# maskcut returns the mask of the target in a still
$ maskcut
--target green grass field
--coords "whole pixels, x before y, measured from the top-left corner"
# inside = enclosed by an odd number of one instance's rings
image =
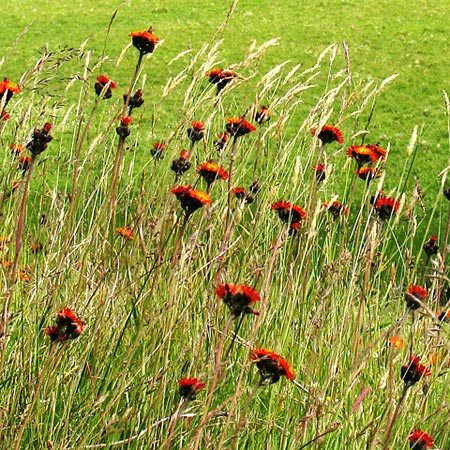
[[[305,449],[445,449],[449,447],[450,292],[446,265],[450,232],[449,203],[444,194],[449,145],[446,57],[449,1],[431,7],[426,1],[367,2],[358,9],[349,1],[299,3],[240,0],[234,3],[207,1],[116,1],[22,2],[4,4],[1,73],[22,88],[4,105],[11,118],[0,123],[0,186],[2,301],[0,324],[0,449]],[[367,183],[354,175],[359,163],[345,155],[350,146],[376,144],[389,151],[386,158],[378,155],[369,165],[382,176]],[[257,128],[244,136],[232,137],[220,154],[215,147],[218,134],[224,132],[229,118],[243,116]],[[140,59],[128,33],[150,27],[161,40],[153,53]],[[238,75],[219,95],[204,73],[219,67],[232,68]],[[342,130],[344,142],[322,143],[311,131],[328,123]],[[209,184],[195,169],[212,158],[228,174]],[[122,95],[140,88],[146,102],[133,111],[128,125]],[[96,77],[104,73],[118,83],[109,100],[95,94]],[[190,152],[191,168],[177,179],[170,166],[185,148]],[[250,186],[257,179],[261,189],[252,203],[241,202],[231,189]],[[194,120],[205,123],[204,136],[196,143],[188,137]],[[271,119],[258,125],[254,113],[263,105],[270,107]],[[160,160],[150,153],[156,141],[167,145]],[[46,139],[45,122],[51,123],[51,141],[43,152],[39,139]],[[437,248],[427,255],[422,247],[436,234]],[[325,164],[325,180],[317,181],[314,166]],[[326,208],[336,200],[344,205],[333,214]],[[32,156],[28,168],[19,160],[22,155]],[[17,156],[10,145],[28,146]],[[185,185],[193,185],[195,191],[174,190]]]

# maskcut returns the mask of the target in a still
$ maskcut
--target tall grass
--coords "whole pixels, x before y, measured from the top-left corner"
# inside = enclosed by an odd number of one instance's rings
[[[326,47],[312,67],[294,66],[284,60],[264,74],[258,71],[259,63],[275,40],[253,46],[232,70],[252,75],[234,79],[219,94],[204,74],[219,65],[225,21],[211,41],[196,52],[177,55],[187,61],[186,68],[167,83],[157,99],[151,76],[152,62],[165,47],[161,43],[151,56],[145,56],[132,79],[138,52],[128,44],[116,66],[129,69],[130,84],[142,89],[146,103],[132,113],[131,134],[123,140],[115,131],[124,112],[123,91],[115,90],[111,99],[99,100],[94,91],[95,77],[102,72],[105,60],[96,60],[87,48],[58,51],[47,49],[33,68],[27,69],[19,82],[23,93],[14,95],[7,108],[12,117],[2,126],[2,199],[3,320],[0,415],[2,448],[88,449],[93,448],[163,449],[302,448],[408,448],[408,434],[417,427],[434,436],[436,449],[449,447],[448,324],[437,317],[448,310],[446,263],[448,201],[440,194],[447,183],[444,171],[439,197],[422,199],[418,184],[412,192],[405,181],[414,162],[416,136],[411,139],[410,151],[398,179],[377,178],[367,185],[354,174],[356,163],[345,155],[349,147],[363,142],[373,106],[393,76],[378,84],[358,78],[351,72],[346,45]],[[178,182],[206,192],[207,186],[194,170],[197,164],[213,159],[229,172],[232,181],[215,180],[208,191],[213,203],[187,215],[172,192],[174,175],[169,166],[187,148],[193,166]],[[249,285],[261,293],[260,313],[234,319],[215,291],[222,283]],[[283,356],[296,372],[293,383],[285,377],[270,385],[261,385],[256,364],[250,357],[252,349],[266,347]],[[51,121],[53,140],[35,162],[33,172],[23,171],[7,144],[27,144],[33,129]],[[231,141],[219,155],[214,146],[218,134],[224,131],[227,118],[243,116],[252,123],[262,103],[272,112],[271,119],[255,131]],[[87,325],[78,339],[51,343],[45,332],[65,306],[76,312]],[[281,200],[303,206],[307,215],[297,232],[291,233],[270,206]],[[409,354],[418,354],[431,373],[406,390],[399,368],[408,364]],[[399,211],[387,220],[380,219],[369,200],[383,190],[400,203]],[[323,144],[311,131],[329,123],[338,127],[345,122],[345,144]],[[177,382],[184,377],[199,377],[206,385],[193,401],[181,401]],[[429,295],[417,310],[406,309],[405,295],[410,285],[426,286]],[[230,188],[250,185],[256,179],[262,188],[250,205],[235,198]],[[440,253],[427,259],[421,249],[432,230],[439,230]],[[195,119],[205,123],[205,138],[192,144],[187,132]],[[322,204],[337,199],[348,207],[350,213],[333,217]],[[156,140],[168,144],[162,160],[153,159],[149,150]],[[305,118],[298,115],[298,106],[314,97],[316,104]],[[326,179],[319,183],[313,168],[319,163],[326,164]],[[177,124],[169,126],[158,113],[168,107]],[[27,202],[22,231],[18,225],[22,200]],[[398,349],[388,339],[400,335],[405,345]],[[134,237],[128,239],[114,230],[129,227]],[[152,118],[142,112],[149,104],[155,107]],[[381,173],[389,163],[389,151],[386,161],[377,163]],[[17,271],[7,266],[17,253]],[[19,234],[24,247],[14,246]]]

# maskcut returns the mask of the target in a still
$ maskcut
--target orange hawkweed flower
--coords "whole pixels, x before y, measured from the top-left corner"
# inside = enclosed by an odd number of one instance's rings
[[[20,93],[20,89],[19,86],[11,82],[10,82],[8,78],[4,78],[0,83],[0,103],[5,95],[5,99],[4,103],[5,107],[9,101],[15,93]],[[3,117],[3,112],[2,115]]]
[[[371,167],[359,167],[355,172],[356,175],[360,178],[368,183],[373,179],[381,177],[381,172],[375,168]]]
[[[157,36],[153,34],[153,28],[151,27],[146,31],[140,31],[132,32],[128,35],[132,37],[132,42],[135,47],[139,50],[142,55],[150,53],[154,53],[153,52],[156,46],[160,40]]]
[[[377,213],[379,218],[383,220],[387,220],[397,213],[399,208],[399,204],[396,200],[392,198],[382,197],[381,196],[374,200],[373,206]]]
[[[346,152],[347,156],[354,159],[358,164],[360,166],[366,163],[376,163],[380,157],[379,154],[368,146],[351,146]]]
[[[367,147],[378,155],[378,160],[385,160],[385,159],[387,152],[386,150],[382,148],[377,144],[375,145],[367,145]]]
[[[154,142],[152,148],[150,151],[151,154],[156,161],[161,160],[164,156],[165,151],[167,150],[167,146],[165,143],[159,142]]]
[[[322,144],[326,144],[331,143],[335,141],[341,144],[345,141],[342,133],[340,129],[336,127],[328,125],[324,125],[319,132],[315,127],[312,131],[312,135],[317,137],[321,140]]]
[[[233,315],[236,317],[240,316],[242,313],[259,315],[259,312],[251,308],[251,304],[260,301],[260,296],[256,290],[246,285],[223,284],[218,286],[216,290],[217,295],[228,307]]]
[[[326,176],[326,169],[324,164],[319,164],[312,168],[314,170],[317,182],[319,183],[325,180]]]
[[[420,359],[418,356],[411,354],[409,359],[409,363],[401,367],[401,377],[405,383],[408,388],[413,385],[422,379],[422,377],[427,377],[431,375],[431,371],[426,367],[420,363]]]
[[[52,124],[47,121],[41,129],[37,129],[39,128],[34,129],[31,140],[27,143],[26,147],[32,154],[35,157],[44,151],[47,147],[48,143],[53,140],[53,136],[49,134],[49,133],[52,128]]]
[[[226,119],[226,129],[229,134],[236,138],[247,134],[256,130],[256,127],[249,122],[242,118],[231,117],[231,118]]]
[[[171,192],[175,194],[177,198],[180,202],[181,206],[185,212],[188,216],[203,206],[208,205],[212,203],[211,197],[206,193],[197,190],[193,190],[191,185],[186,186],[180,186],[172,188]]]
[[[430,257],[433,255],[437,254],[439,250],[439,245],[435,242],[437,242],[437,236],[433,235],[432,235],[428,241],[423,245],[423,249],[428,257]]]
[[[212,184],[216,180],[220,178],[225,181],[229,178],[228,172],[218,165],[212,161],[203,163],[197,168],[197,172],[198,172],[200,176],[204,178],[208,185]]]
[[[116,127],[116,131],[119,136],[123,139],[124,139],[130,135],[131,131],[129,127],[129,125],[132,121],[132,117],[130,116],[122,116],[120,119],[120,123],[118,127]]]
[[[133,230],[129,227],[118,227],[117,229],[116,227],[116,232],[118,232],[121,236],[129,239],[133,239],[134,238],[134,234]]]
[[[241,187],[237,187],[232,189],[232,191],[236,198],[241,201],[245,201],[247,203],[252,203],[254,200],[254,196],[249,192],[247,192],[245,188]]]
[[[117,87],[117,83],[115,82],[105,75],[99,75],[96,79],[97,81],[94,86],[96,94],[100,96],[104,88],[107,86],[106,90],[103,95],[102,99],[108,99],[112,97],[112,89],[118,88]]]
[[[306,213],[303,208],[294,204],[288,202],[280,201],[272,204],[271,209],[277,211],[280,218],[284,223],[290,224],[299,223],[306,218]]]
[[[252,351],[250,356],[251,360],[255,362],[259,370],[261,378],[261,384],[271,384],[277,382],[281,376],[286,376],[289,380],[293,380],[295,377],[293,370],[289,363],[283,358],[274,352],[263,348],[257,348]]]
[[[190,154],[187,150],[183,149],[180,154],[180,158],[173,160],[171,168],[175,173],[177,178],[181,177],[191,166],[191,164],[189,161]]]
[[[58,312],[56,320],[56,326],[52,327],[46,327],[45,333],[50,337],[51,341],[62,342],[68,339],[74,339],[80,336],[83,330],[85,324],[72,310],[68,308],[64,308]]]
[[[205,125],[200,121],[196,121],[192,122],[192,128],[187,129],[188,138],[192,141],[190,142],[194,143],[203,139],[204,135]]]
[[[408,287],[408,290],[405,295],[405,298],[407,306],[410,310],[414,310],[418,309],[428,296],[428,292],[427,289],[418,285],[412,285]]]
[[[27,283],[30,282],[31,278],[30,277],[23,268],[18,271],[18,275],[21,280]]]
[[[341,203],[337,201],[332,201],[334,202],[327,202],[322,204],[322,208],[326,209],[333,217],[338,218],[339,216],[348,214],[348,208],[344,205]]]
[[[229,137],[230,136],[226,133],[219,133],[218,136],[217,140],[214,143],[214,147],[220,156],[228,141]]]
[[[402,338],[400,336],[396,335],[395,336],[391,336],[389,339],[389,343],[396,349],[402,349],[404,346],[404,342]]]
[[[220,69],[216,69],[206,72],[205,76],[209,77],[209,82],[217,86],[217,95],[229,83],[234,79],[238,77],[236,73],[230,70],[226,70],[222,68],[218,68]]]
[[[188,401],[195,400],[197,393],[201,390],[205,388],[205,383],[196,378],[183,378],[178,381],[179,387],[179,393],[182,398]]]
[[[269,109],[266,105],[263,105],[255,114],[254,121],[260,125],[261,125],[269,121],[271,116],[271,113]]]
[[[434,441],[432,437],[426,432],[419,429],[414,429],[410,434],[408,438],[410,444],[410,448],[414,450],[425,450],[433,447]]]
[[[7,111],[3,109],[1,112],[0,117],[1,120],[6,122],[6,121],[10,119],[10,114],[6,112]]]

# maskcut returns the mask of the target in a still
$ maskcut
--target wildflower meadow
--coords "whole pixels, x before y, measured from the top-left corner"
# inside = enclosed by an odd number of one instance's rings
[[[450,101],[445,86],[437,92],[439,108],[421,124],[396,115],[398,103],[388,107],[386,97],[402,76],[393,72],[376,79],[352,61],[352,47],[344,40],[325,43],[301,63],[277,50],[281,39],[259,32],[247,46],[244,34],[230,36],[229,28],[249,21],[247,32],[252,35],[256,11],[234,0],[210,5],[213,18],[200,29],[201,40],[195,39],[195,19],[186,26],[174,16],[165,29],[162,18],[173,6],[155,5],[152,13],[121,14],[134,8],[127,3],[103,12],[91,38],[54,46],[36,32],[34,53],[21,46],[33,25],[12,38],[0,61],[0,187],[2,302],[0,321],[0,448],[61,450],[104,449],[322,449],[450,449],[450,281],[447,274],[450,234],[449,127]],[[178,41],[179,51],[167,57],[170,40]],[[60,9],[61,28],[74,26]],[[420,100],[411,87],[408,105]],[[198,11],[197,21],[207,14],[206,5]],[[181,46],[180,35],[194,36]]]

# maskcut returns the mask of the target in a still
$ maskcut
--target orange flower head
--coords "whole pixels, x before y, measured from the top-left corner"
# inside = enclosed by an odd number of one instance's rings
[[[230,136],[226,133],[219,133],[218,136],[217,140],[214,142],[214,146],[219,155],[220,156],[228,141],[229,137]]]
[[[180,154],[180,158],[173,160],[171,167],[171,170],[175,172],[176,176],[177,179],[183,175],[186,171],[188,171],[191,166],[191,164],[189,161],[190,154],[187,150],[183,149]]]
[[[100,96],[105,87],[106,88],[105,93],[104,91],[102,99],[108,99],[112,97],[112,89],[118,88],[117,87],[117,83],[116,83],[108,77],[105,75],[99,75],[96,79],[97,81],[94,86],[96,94]]]
[[[386,150],[382,148],[377,144],[375,145],[367,145],[368,148],[374,152],[378,156],[377,161],[380,160],[385,160],[387,152]]]
[[[405,383],[408,388],[413,385],[422,379],[422,377],[427,377],[431,375],[431,371],[426,367],[420,363],[420,359],[418,356],[411,354],[409,359],[409,363],[401,367],[401,377]]]
[[[342,133],[340,129],[336,127],[328,125],[324,125],[321,129],[317,134],[318,129],[313,129],[312,132],[313,136],[316,136],[321,140],[322,144],[326,144],[331,143],[336,141],[340,144],[344,143],[344,138]]]
[[[197,393],[201,390],[205,388],[205,383],[196,378],[183,378],[178,381],[179,387],[179,393],[181,397],[187,401],[195,400]]]
[[[74,339],[80,336],[83,330],[85,324],[72,310],[68,308],[64,308],[58,312],[56,323],[57,328],[59,328],[60,332],[60,337],[64,337],[64,339],[59,339],[60,341],[68,339]]]
[[[208,194],[197,190],[193,190],[191,185],[186,186],[180,186],[172,188],[171,192],[176,195],[177,198],[180,202],[181,206],[185,212],[188,216],[203,206],[212,204],[211,198]]]
[[[156,46],[160,40],[157,36],[153,34],[153,30],[151,26],[147,31],[140,31],[132,32],[128,35],[132,37],[132,42],[135,47],[139,50],[142,55],[150,53],[154,53],[153,52]]]
[[[192,124],[192,128],[187,129],[188,138],[192,141],[190,142],[194,143],[203,139],[204,135],[205,125],[200,121],[194,121]]]
[[[432,448],[434,444],[433,438],[426,432],[419,429],[414,429],[410,434],[408,438],[410,444],[410,448],[414,450],[424,450]]]
[[[4,96],[5,98],[4,103],[5,107],[9,101],[15,93],[20,93],[20,89],[19,86],[11,82],[10,82],[8,78],[4,78],[3,81],[0,81],[0,103],[3,99]],[[8,114],[3,110],[1,116],[2,114],[2,120],[6,120],[9,118],[9,114]]]
[[[402,349],[404,346],[404,342],[402,338],[400,336],[396,335],[395,336],[391,336],[389,339],[390,344],[396,349]]]
[[[269,109],[266,105],[263,105],[255,114],[254,121],[260,125],[261,125],[268,122],[269,121],[271,117],[271,113]]]
[[[283,358],[274,352],[263,348],[257,348],[252,351],[250,356],[251,360],[255,362],[259,370],[261,378],[261,384],[271,384],[277,382],[281,376],[286,376],[289,380],[293,380],[295,377],[293,370],[289,363]]]
[[[236,198],[241,201],[245,201],[247,203],[252,203],[254,200],[254,196],[249,192],[247,192],[245,188],[241,187],[237,187],[232,189],[232,191]]]
[[[216,180],[220,178],[225,181],[229,178],[228,172],[212,161],[201,164],[197,169],[197,173],[198,172],[200,176],[204,178],[208,185],[212,184]]]
[[[346,152],[347,156],[351,158],[355,159],[359,166],[360,166],[366,163],[376,163],[380,157],[379,154],[372,149],[368,146],[351,146]]]
[[[428,292],[427,289],[418,285],[412,285],[408,287],[408,290],[405,295],[405,299],[407,304],[407,308],[411,310],[415,310],[420,308],[421,304],[425,301],[428,296]]]
[[[131,123],[132,119],[132,117],[130,116],[123,116],[120,118],[120,122],[122,126],[127,126]]]
[[[1,112],[0,119],[1,120],[6,122],[6,121],[10,119],[10,114],[8,113],[3,109]]]
[[[437,236],[433,235],[432,235],[428,241],[423,245],[423,249],[427,256],[430,257],[438,253],[439,249],[439,245],[437,243]]]
[[[373,179],[381,177],[381,175],[380,171],[375,168],[371,167],[359,167],[355,172],[358,176],[360,178],[368,183]]]
[[[260,301],[260,296],[256,290],[246,285],[223,284],[218,286],[216,290],[217,295],[225,304],[230,310],[233,316],[237,317],[242,314],[252,314],[259,315],[259,312],[251,308],[252,304]]]
[[[283,201],[279,201],[272,204],[271,209],[277,211],[280,218],[283,222],[291,225],[295,223],[299,223],[306,218],[306,213],[303,208],[294,204],[287,202]]]
[[[217,95],[229,83],[234,79],[238,77],[236,73],[230,70],[226,70],[222,68],[218,68],[220,69],[216,69],[206,72],[205,76],[209,77],[209,82],[217,86]]]
[[[226,129],[229,134],[236,138],[247,134],[256,130],[256,127],[249,122],[242,118],[231,117],[231,118],[226,119]]]
[[[312,168],[314,170],[317,182],[319,183],[325,180],[326,176],[326,169],[324,164],[319,164]]]
[[[118,227],[117,229],[116,227],[116,232],[118,232],[121,236],[126,238],[128,239],[132,239],[134,238],[134,234],[133,230],[129,227]]]
[[[167,150],[167,146],[165,143],[159,142],[154,142],[152,148],[150,151],[151,154],[155,160],[161,160],[164,156],[165,151]]]
[[[332,201],[334,202],[327,202],[322,204],[322,207],[328,211],[334,218],[337,218],[343,215],[347,215],[348,213],[348,208],[344,205],[341,203],[337,201]]]
[[[383,197],[379,196],[375,201],[373,206],[377,213],[379,218],[383,220],[387,220],[397,213],[399,208],[399,204],[396,200],[392,198]]]

